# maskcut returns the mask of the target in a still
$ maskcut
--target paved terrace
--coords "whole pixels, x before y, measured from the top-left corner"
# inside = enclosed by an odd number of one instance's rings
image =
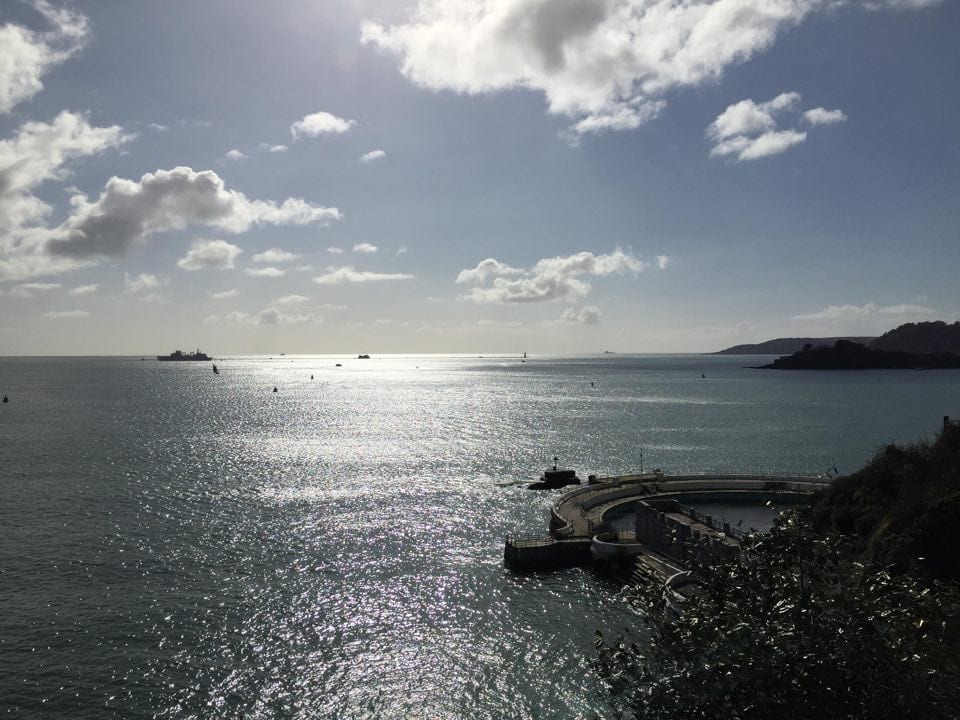
[[[602,522],[605,514],[618,506],[649,498],[678,497],[695,494],[728,495],[733,499],[738,495],[756,494],[773,495],[779,494],[806,495],[829,487],[831,479],[821,476],[786,475],[728,474],[666,475],[660,473],[594,478],[594,484],[565,493],[551,507],[551,534],[556,538],[591,538]]]

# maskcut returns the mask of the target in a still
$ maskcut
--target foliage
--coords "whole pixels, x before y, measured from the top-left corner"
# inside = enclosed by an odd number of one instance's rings
[[[859,563],[851,540],[833,533],[817,534],[800,514],[788,515],[768,534],[749,538],[742,553],[713,566],[696,568],[700,589],[685,601],[682,613],[675,619],[664,612],[662,589],[650,586],[636,589],[638,606],[652,638],[641,646],[621,639],[608,643],[597,633],[598,666],[611,688],[615,707],[628,718],[951,718],[960,706],[951,637],[955,637],[960,597],[956,585],[891,572],[883,567]]]

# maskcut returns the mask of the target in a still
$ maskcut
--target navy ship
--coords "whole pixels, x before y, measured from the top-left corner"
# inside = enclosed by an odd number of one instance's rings
[[[186,353],[180,350],[176,350],[172,354],[164,356],[157,356],[157,361],[209,361],[213,359],[198,349],[194,352]]]

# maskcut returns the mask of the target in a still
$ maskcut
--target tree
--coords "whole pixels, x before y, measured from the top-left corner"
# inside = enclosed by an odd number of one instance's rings
[[[698,589],[688,594],[679,618],[666,615],[662,589],[651,586],[637,588],[636,603],[650,642],[635,644],[620,638],[608,643],[597,633],[598,667],[610,687],[615,707],[629,718],[674,718],[956,718],[960,704],[957,683],[956,628],[960,598],[956,584],[892,573],[886,568],[860,563],[849,539],[834,533],[816,534],[802,514],[785,515],[769,534],[750,537],[739,554],[714,565],[694,568]]]

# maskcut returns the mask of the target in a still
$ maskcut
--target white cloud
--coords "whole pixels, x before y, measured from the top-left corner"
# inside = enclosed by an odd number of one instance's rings
[[[205,317],[200,323],[205,326],[210,326],[218,324],[220,322],[220,318],[215,314],[210,314]]]
[[[31,283],[21,283],[12,288],[8,293],[10,297],[22,299],[28,299],[33,297],[36,292],[48,292],[55,289],[59,289],[61,285],[57,283],[51,283],[33,282]]]
[[[280,297],[273,300],[270,304],[273,307],[283,307],[300,305],[309,302],[310,298],[304,295],[293,294],[281,297]]]
[[[269,267],[257,268],[248,268],[244,271],[250,276],[265,277],[281,277],[285,275],[286,270],[279,268],[268,266]]]
[[[155,131],[160,132],[165,132],[169,130],[169,127],[170,126],[152,122],[147,124],[147,127]]]
[[[326,251],[331,254],[338,255],[342,254],[344,252],[342,248],[333,246],[329,247],[328,247]]]
[[[177,261],[177,265],[181,268],[188,271],[196,271],[204,269],[229,269],[234,267],[235,260],[243,251],[237,246],[220,239],[211,240],[195,240],[186,256]]]
[[[241,161],[246,159],[249,157],[244,153],[237,149],[230,149],[225,155],[225,159],[233,161]]]
[[[414,279],[414,275],[402,273],[382,273],[366,271],[357,271],[351,265],[341,267],[330,267],[326,269],[326,273],[312,279],[316,284],[333,285],[347,283],[362,283]]]
[[[313,313],[290,314],[271,305],[255,314],[238,311],[231,312],[226,316],[225,320],[232,323],[244,325],[282,325],[312,323],[323,323],[323,317]]]
[[[252,257],[252,261],[258,263],[267,263],[271,264],[288,262],[298,259],[299,255],[277,248],[271,248],[266,251],[256,254]]]
[[[144,273],[132,277],[124,272],[124,284],[126,291],[130,294],[138,295],[159,289],[169,283],[169,279],[158,276],[154,274]]]
[[[73,296],[79,296],[91,294],[97,292],[99,289],[100,285],[96,283],[74,287],[68,293]]]
[[[401,245],[396,249],[395,254],[396,256],[400,256],[405,255],[408,251],[408,250],[407,246]]]
[[[52,319],[59,319],[82,318],[90,315],[89,311],[79,310],[69,310],[65,311],[53,311],[45,313],[45,317]]]
[[[10,23],[0,26],[0,113],[8,113],[19,103],[32,97],[43,88],[42,78],[50,69],[63,62],[81,49],[89,36],[87,18],[66,8],[54,8],[44,0],[36,0],[33,5],[44,17],[51,29],[45,32],[36,32],[24,27]]]
[[[378,247],[369,243],[360,243],[353,246],[353,251],[357,253],[370,254],[378,252]]]
[[[499,304],[539,302],[557,300],[575,301],[586,296],[591,290],[590,283],[577,279],[581,276],[602,276],[627,273],[637,274],[647,269],[651,265],[617,248],[614,252],[603,256],[584,251],[573,255],[541,259],[529,270],[522,270],[508,266],[492,258],[483,261],[475,268],[462,271],[457,278],[458,283],[475,285],[462,298],[478,303],[495,303]],[[479,287],[491,278],[492,282],[486,287]]]
[[[419,0],[407,20],[388,25],[370,21],[362,23],[361,40],[396,57],[402,73],[415,84],[429,89],[481,94],[521,88],[544,93],[549,112],[571,118],[569,135],[636,128],[661,112],[669,92],[717,81],[728,69],[746,62],[770,48],[783,33],[815,12],[830,12],[840,6],[875,9],[916,9],[936,4],[938,0]]]
[[[283,144],[277,144],[273,145],[266,143],[261,143],[260,148],[270,153],[282,153],[288,151],[288,146]]]
[[[382,158],[386,157],[385,151],[377,149],[366,153],[360,156],[359,161],[362,163],[369,163]]]
[[[292,124],[290,128],[293,138],[297,139],[301,137],[316,137],[326,134],[341,134],[346,132],[355,125],[355,121],[341,118],[326,112],[317,112],[306,116]]]
[[[938,314],[936,310],[925,306],[913,304],[904,304],[881,306],[872,301],[861,306],[853,305],[831,305],[822,310],[812,313],[793,316],[793,320],[821,320],[842,321],[878,317],[893,319],[916,318],[932,318]]]
[[[64,166],[72,160],[98,153],[108,148],[119,146],[131,138],[117,126],[100,128],[91,126],[85,116],[77,113],[62,112],[50,123],[28,121],[18,128],[13,138],[0,141],[0,236],[20,230],[43,220],[50,213],[51,207],[31,193],[44,182],[64,180],[69,176]],[[0,253],[4,248],[3,240],[0,240]]]
[[[848,119],[843,111],[838,109],[830,110],[821,107],[817,107],[806,111],[802,114],[802,119],[812,126],[816,126],[839,123]]]
[[[731,66],[741,64],[769,48],[784,30],[802,21],[810,12],[837,6],[838,0],[545,0],[420,0],[411,20],[388,26],[367,21],[362,24],[362,40],[397,57],[402,73],[416,84],[431,89],[477,94],[522,88],[543,92],[550,112],[572,118],[571,134],[636,128],[662,111],[667,92],[716,80]]]
[[[779,130],[777,116],[787,113],[796,114],[801,97],[797,92],[781,94],[767,102],[757,103],[749,99],[731,105],[713,121],[706,131],[706,135],[714,144],[709,155],[714,157],[735,156],[740,161],[757,159],[782,153],[807,139],[807,133],[795,129]],[[822,108],[805,111],[801,117],[812,126],[839,121],[842,111],[827,111]]]
[[[656,258],[658,268],[662,270],[667,268],[673,261],[669,256],[663,255],[657,255]]]
[[[195,171],[186,166],[144,174],[139,181],[111,177],[97,201],[90,202],[84,198],[76,199],[73,213],[47,244],[48,253],[75,258],[119,256],[132,244],[164,231],[183,229],[189,225],[208,225],[233,234],[244,232],[252,226],[264,224],[285,225],[326,224],[342,217],[338,209],[313,205],[299,198],[290,198],[279,204],[270,201],[250,200],[241,192],[226,189],[220,177],[212,171]]]
[[[227,299],[235,297],[239,295],[239,290],[235,289],[229,289],[224,291],[214,292],[209,293],[209,295],[212,299],[219,300]]]
[[[457,277],[456,282],[462,284],[479,284],[484,282],[488,277],[495,276],[506,276],[524,274],[523,270],[511,267],[492,258],[488,258],[477,264],[476,268],[462,270]]]
[[[572,308],[566,308],[562,314],[562,320],[567,323],[586,324],[598,324],[603,313],[597,307],[593,306],[584,306],[579,312]]]

